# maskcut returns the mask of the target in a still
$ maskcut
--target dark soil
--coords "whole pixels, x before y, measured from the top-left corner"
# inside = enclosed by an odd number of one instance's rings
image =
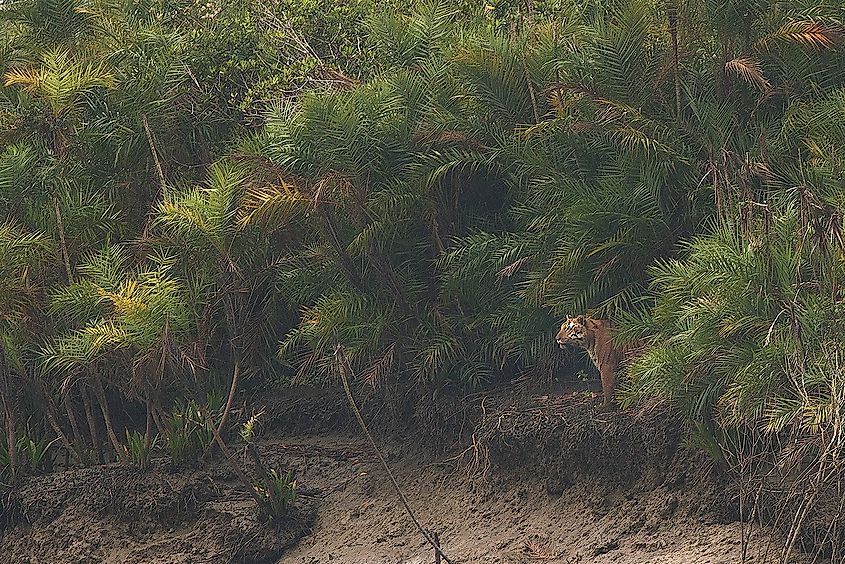
[[[106,562],[275,562],[283,551],[297,542],[307,531],[315,516],[313,504],[305,503],[280,524],[259,523],[253,502],[233,473],[222,467],[201,471],[171,472],[164,460],[145,472],[120,466],[105,466],[65,471],[27,479],[6,502],[6,526],[0,533],[0,561],[17,563]]]

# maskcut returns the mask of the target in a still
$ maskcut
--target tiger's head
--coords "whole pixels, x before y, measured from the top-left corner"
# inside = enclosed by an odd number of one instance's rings
[[[567,316],[566,320],[561,326],[559,331],[556,336],[556,341],[562,349],[570,345],[580,347],[584,347],[588,333],[587,321],[585,315],[579,315],[575,317]]]

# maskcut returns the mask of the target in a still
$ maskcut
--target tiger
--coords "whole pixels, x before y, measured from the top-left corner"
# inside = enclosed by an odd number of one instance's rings
[[[567,317],[556,336],[556,341],[562,349],[572,345],[586,350],[600,374],[603,394],[603,400],[602,409],[613,409],[617,379],[617,372],[621,367],[624,356],[623,349],[613,342],[611,336],[613,325],[611,321],[602,319],[596,319],[583,315],[579,315],[575,317]]]

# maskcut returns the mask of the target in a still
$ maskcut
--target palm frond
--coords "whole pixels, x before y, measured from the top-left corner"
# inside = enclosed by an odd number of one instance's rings
[[[761,63],[749,57],[738,57],[729,61],[725,65],[725,70],[739,77],[752,86],[758,89],[763,93],[768,93],[771,89],[771,85],[764,75]]]
[[[271,186],[259,188],[248,188],[241,202],[239,211],[238,226],[243,229],[251,225],[260,225],[266,228],[276,229],[286,226],[298,215],[314,205],[313,199],[303,194],[298,188],[291,184],[284,183],[279,186]]]
[[[68,50],[59,48],[44,52],[40,65],[13,66],[4,73],[3,80],[6,87],[17,86],[44,99],[50,106],[55,114],[60,115],[73,111],[83,96],[99,88],[112,88],[115,84],[114,77],[102,63],[76,61]]]
[[[781,41],[798,45],[805,48],[818,50],[827,49],[842,44],[845,39],[845,26],[828,24],[815,21],[792,21],[784,24],[778,29],[762,38],[758,43],[760,48],[771,49],[774,43]]]

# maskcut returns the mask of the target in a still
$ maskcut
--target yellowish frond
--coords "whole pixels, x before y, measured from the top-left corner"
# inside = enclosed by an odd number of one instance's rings
[[[765,94],[771,90],[771,85],[764,75],[761,64],[752,58],[742,56],[729,61],[725,65],[725,70],[739,77],[749,84],[755,87]]]
[[[774,42],[783,41],[799,45],[806,48],[815,49],[824,49],[832,47],[845,41],[845,29],[811,21],[791,22],[784,25],[773,33],[760,40],[758,46],[762,48],[769,48]]]
[[[13,67],[3,74],[3,82],[5,87],[14,86],[20,86],[25,90],[30,92],[38,89],[43,81],[39,69],[30,65]]]
[[[303,194],[292,185],[284,183],[279,186],[270,186],[258,188],[252,188],[247,191],[241,204],[241,208],[238,220],[238,228],[243,229],[251,225],[258,225],[263,227],[276,229],[287,224],[294,215],[308,208],[312,203],[311,198]]]
[[[129,316],[141,314],[147,310],[148,306],[142,300],[137,298],[139,286],[136,280],[127,280],[122,285],[119,292],[110,292],[98,287],[98,293],[110,301],[117,312],[125,316]]]

